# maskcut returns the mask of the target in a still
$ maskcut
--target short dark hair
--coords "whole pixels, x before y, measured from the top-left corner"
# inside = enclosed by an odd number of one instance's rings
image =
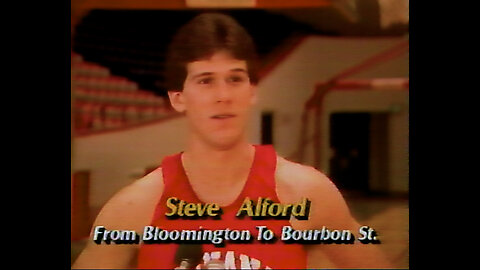
[[[195,17],[179,29],[168,48],[166,59],[166,65],[165,69],[166,85],[168,91],[175,90],[183,91],[183,85],[187,75],[186,65],[190,62],[207,59],[218,51],[225,50],[232,54],[233,57],[239,60],[245,60],[247,64],[248,73],[251,84],[256,84],[258,80],[257,70],[258,62],[256,51],[252,38],[242,26],[230,16],[218,13],[204,13]]]

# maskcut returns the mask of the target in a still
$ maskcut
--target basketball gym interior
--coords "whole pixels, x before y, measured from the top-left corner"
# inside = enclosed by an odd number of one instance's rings
[[[336,184],[346,201],[352,214],[361,225],[367,225],[375,229],[381,242],[379,246],[396,268],[409,268],[409,168],[408,164],[409,122],[409,42],[408,23],[409,13],[407,0],[312,0],[290,1],[262,0],[212,1],[203,0],[140,1],[71,0],[71,105],[72,111],[71,202],[71,258],[73,263],[88,241],[92,224],[100,209],[116,192],[157,168],[164,157],[184,150],[187,131],[186,118],[171,108],[165,86],[164,68],[166,48],[176,30],[194,16],[204,11],[218,11],[232,16],[250,33],[256,45],[260,63],[258,101],[253,110],[248,130],[249,141],[255,144],[272,144],[279,155],[289,160],[314,167],[328,176]],[[324,268],[334,268],[328,259],[324,257]]]

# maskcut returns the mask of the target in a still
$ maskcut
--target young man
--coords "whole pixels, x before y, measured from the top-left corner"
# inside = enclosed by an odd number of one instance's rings
[[[252,231],[253,236],[251,242],[224,241],[221,246],[203,242],[200,261],[194,263],[191,267],[214,267],[208,264],[216,260],[224,268],[278,269],[283,268],[319,268],[322,264],[319,254],[323,253],[339,268],[389,268],[389,264],[374,244],[352,243],[289,243],[280,239],[285,228],[297,230],[348,230],[358,237],[359,224],[352,218],[345,202],[334,184],[323,174],[313,168],[291,162],[277,155],[271,146],[251,145],[245,137],[250,110],[256,101],[256,78],[255,52],[252,40],[245,30],[231,18],[224,15],[206,13],[198,16],[182,28],[172,42],[167,59],[167,72],[170,82],[168,95],[174,109],[185,114],[190,131],[185,151],[165,158],[159,168],[119,192],[104,207],[92,227],[103,226],[108,230],[134,231],[143,234],[146,226],[158,227],[168,232],[187,230],[191,231],[224,230]],[[179,256],[180,242],[125,244],[97,244],[91,240],[72,268],[153,268],[172,269],[180,266]],[[277,239],[262,242],[257,240],[258,226],[263,226],[274,233]],[[245,198],[252,200],[252,210],[242,217],[236,216],[240,209],[247,209]],[[263,219],[252,217],[256,204],[265,207]],[[277,215],[282,206],[287,219],[272,218],[267,215]],[[297,216],[306,198],[310,206],[303,209],[304,218]],[[203,218],[202,209],[211,215]],[[278,208],[269,210],[268,206],[274,204]],[[196,219],[188,216],[196,214],[202,216]],[[189,244],[185,241],[183,247]]]

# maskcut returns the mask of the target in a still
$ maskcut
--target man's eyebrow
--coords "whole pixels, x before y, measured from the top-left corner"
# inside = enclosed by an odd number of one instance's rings
[[[233,69],[232,69],[229,71],[242,72],[248,73],[246,69],[242,68],[235,68]]]
[[[208,76],[213,74],[213,72],[201,72],[203,73],[196,74],[191,77],[193,79],[203,76]]]
[[[190,78],[193,79],[204,76],[209,76],[214,74],[214,72],[203,72],[194,75]],[[234,69],[230,69],[229,71],[234,72],[241,72],[248,73],[246,69],[242,68],[232,68]]]

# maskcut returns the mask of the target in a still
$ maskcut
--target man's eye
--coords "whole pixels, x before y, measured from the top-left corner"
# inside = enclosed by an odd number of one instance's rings
[[[232,76],[234,77],[230,77],[229,80],[231,82],[242,82],[246,80],[244,77],[238,76]]]
[[[213,81],[212,80],[211,78],[204,78],[200,80],[197,82],[200,84],[209,84]]]

